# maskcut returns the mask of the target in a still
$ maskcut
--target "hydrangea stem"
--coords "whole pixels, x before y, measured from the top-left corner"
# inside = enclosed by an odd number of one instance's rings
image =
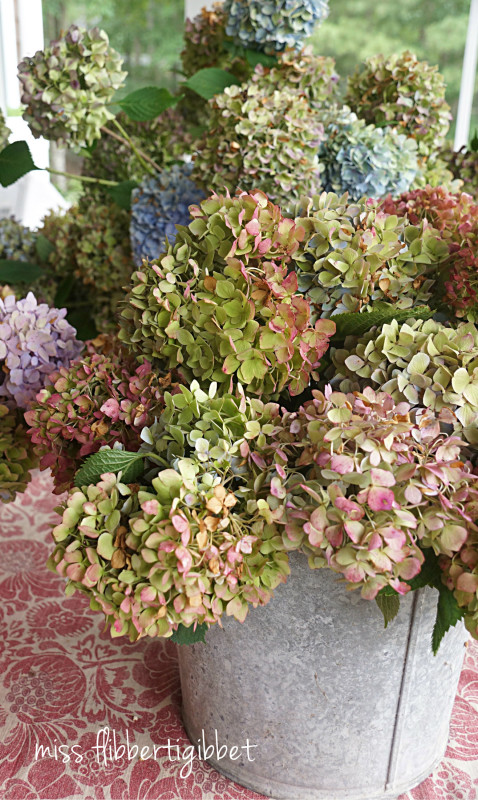
[[[122,141],[129,146],[143,167],[149,174],[154,175],[160,170],[159,166],[146,154],[135,145],[132,139],[116,118],[113,121],[121,135]],[[104,127],[101,129],[106,133],[113,136],[115,138],[119,138],[114,132]]]
[[[117,186],[119,182],[91,177],[84,176],[62,171],[56,170],[52,168],[44,168],[46,172],[53,174],[58,175],[77,180],[83,182],[99,184],[109,186]]]

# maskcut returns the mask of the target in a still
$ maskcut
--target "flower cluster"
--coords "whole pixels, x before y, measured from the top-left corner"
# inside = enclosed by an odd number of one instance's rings
[[[226,33],[245,47],[273,53],[288,47],[300,48],[304,40],[311,35],[316,25],[324,20],[328,13],[328,0],[266,0],[225,0],[224,7],[227,16]]]
[[[246,80],[250,77],[251,68],[244,58],[231,52],[230,48],[226,46],[227,42],[226,31],[227,15],[222,3],[215,2],[210,9],[203,7],[198,15],[191,19],[187,19],[185,23],[184,40],[184,47],[181,53],[182,70],[186,77],[190,77],[203,68],[216,67],[229,71],[241,80]]]
[[[51,308],[44,304],[38,304],[34,295],[30,292],[24,300],[17,300],[13,294],[0,301],[0,382],[0,397],[14,402],[19,408],[26,408],[45,383],[47,377],[61,366],[66,366],[81,353],[82,345],[75,338],[75,329],[65,320],[66,310]]]
[[[132,287],[122,314],[120,338],[129,344],[138,355],[170,368],[180,367],[185,380],[199,379],[203,385],[211,381],[218,381],[221,392],[230,392],[236,381],[246,385],[249,393],[269,397],[276,396],[287,387],[291,394],[298,394],[306,388],[328,346],[329,337],[335,332],[335,323],[325,320],[310,324],[310,304],[297,292],[297,274],[288,271],[287,264],[298,247],[304,231],[291,220],[283,218],[278,207],[273,205],[262,192],[250,194],[242,193],[233,198],[215,195],[190,210],[194,221],[188,227],[178,229],[175,243],[162,258],[134,273]]]
[[[73,25],[58,41],[54,41],[42,51],[37,51],[33,57],[24,59],[19,65],[18,74],[22,90],[21,102],[27,106],[23,116],[28,123],[33,134],[37,138],[41,136],[64,144],[69,143],[78,147],[87,147],[101,136],[101,127],[114,116],[107,107],[114,94],[123,84],[126,73],[121,71],[122,59],[116,51],[110,47],[107,34],[96,27],[88,31]]]
[[[442,581],[454,595],[458,605],[464,610],[464,622],[467,629],[474,638],[478,640],[478,534],[475,525],[470,525],[468,537],[459,552],[450,556],[442,555],[439,560],[442,571]]]
[[[373,56],[367,59],[348,80],[348,89],[344,100],[359,117],[378,126],[386,126],[397,127],[401,132],[415,139],[420,155],[427,157],[438,151],[443,145],[449,126],[451,117],[449,107],[445,100],[445,83],[437,68],[429,66],[427,62],[419,61],[416,56],[409,51],[387,58],[382,55]]]
[[[68,275],[77,278],[86,302],[99,330],[109,330],[115,326],[115,318],[119,301],[123,298],[122,287],[128,283],[134,267],[129,236],[130,214],[112,202],[88,202],[84,201],[61,216],[51,212],[44,220],[40,233],[47,238],[54,248],[48,258],[48,266],[57,281],[62,280]]]
[[[67,579],[70,587],[80,589],[90,596],[92,607],[103,611],[110,623],[112,636],[129,635],[133,641],[142,636],[169,636],[178,624],[215,623],[224,614],[244,621],[249,605],[264,605],[270,598],[273,590],[289,573],[288,561],[277,526],[283,510],[264,485],[260,495],[249,485],[239,494],[228,487],[234,474],[225,465],[221,475],[205,470],[198,459],[180,459],[175,469],[161,470],[148,489],[125,485],[114,474],[104,474],[98,484],[71,491],[63,511],[62,522],[52,530],[57,546],[50,560],[50,566]]]
[[[57,490],[59,494],[71,486],[79,460],[106,445],[122,444],[132,452],[140,448],[142,428],[151,424],[164,406],[164,392],[175,388],[172,374],[159,377],[146,360],[140,367],[132,357],[113,343],[105,353],[95,352],[90,344],[89,351],[94,351],[50,374],[46,385],[38,394],[25,416],[31,438],[42,469],[51,468]]]
[[[323,137],[323,128],[317,112],[313,110],[305,96],[299,95],[292,87],[274,88],[267,80],[230,86],[210,101],[212,108],[210,127],[198,144],[192,176],[193,181],[204,190],[252,191],[260,186],[272,201],[287,204],[305,194],[314,193],[320,187],[320,174],[318,156],[318,146]]]
[[[39,259],[36,248],[37,234],[11,217],[0,218],[0,259],[37,263]],[[44,269],[39,277],[31,284],[36,297],[49,304],[53,304],[56,288],[55,284],[48,270]],[[23,292],[25,284],[13,282],[12,287],[17,296]]]
[[[156,177],[149,177],[143,180],[142,184],[132,192],[132,202],[130,232],[133,255],[136,266],[141,266],[143,259],[150,260],[156,259],[166,250],[166,238],[170,244],[174,244],[177,225],[186,225],[190,222],[189,206],[200,202],[204,197],[203,191],[197,188],[190,178],[192,167],[189,163],[181,165],[173,165],[169,170],[164,170]]]
[[[284,541],[288,549],[303,548],[309,555],[310,567],[328,567],[341,574],[355,588],[361,588],[363,598],[372,599],[387,585],[403,595],[411,589],[406,582],[418,574],[424,559],[422,548],[433,548],[435,553],[450,556],[459,551],[472,528],[478,495],[478,480],[464,466],[459,457],[463,444],[458,437],[441,435],[439,422],[429,413],[416,422],[410,420],[409,405],[403,402],[396,405],[390,395],[367,388],[362,393],[342,394],[327,387],[325,394],[314,392],[314,398],[294,413],[285,413],[273,433],[271,445],[279,474],[291,476],[287,484],[287,511]]]
[[[8,144],[9,137],[11,133],[10,129],[7,127],[5,119],[1,110],[0,111],[0,151],[4,149]]]
[[[455,315],[459,318],[464,317],[475,323],[478,319],[478,204],[466,193],[449,193],[442,187],[434,188],[427,186],[426,188],[403,194],[397,201],[390,197],[385,200],[383,207],[387,213],[405,215],[414,225],[425,219],[437,230],[448,246],[449,255],[443,271],[447,276],[444,286],[445,291],[442,300],[453,308]]]
[[[448,247],[425,221],[416,226],[407,225],[405,221],[382,211],[377,201],[369,198],[351,204],[346,195],[339,197],[332,193],[324,194],[299,204],[296,209],[296,224],[305,230],[305,237],[294,259],[298,275],[299,288],[313,305],[313,318],[368,309],[375,300],[393,303],[399,308],[408,308],[427,301],[430,297],[437,265],[448,256]]]
[[[17,411],[9,409],[6,405],[0,403],[0,502],[11,502],[18,493],[24,492],[31,478],[30,472],[36,465],[36,461],[31,451],[31,445],[28,438],[25,425],[20,419]]]
[[[477,201],[478,197],[478,150],[470,150],[464,147],[455,152],[450,144],[445,144],[441,156],[452,173],[455,179],[459,179],[462,183],[461,187],[463,191],[473,196]]]
[[[208,392],[203,391],[196,380],[188,387],[182,385],[176,395],[165,394],[165,408],[152,426],[142,432],[143,449],[164,459],[167,465],[174,464],[178,458],[192,458],[200,463],[205,469],[220,471],[226,466],[231,469],[234,475],[235,491],[241,494],[243,482],[251,480],[249,472],[257,468],[264,472],[267,466],[260,452],[280,417],[280,406],[275,403],[264,403],[259,398],[250,399],[244,393],[217,395],[217,383],[209,383]]]
[[[339,77],[335,70],[335,62],[333,58],[315,55],[310,46],[297,53],[294,49],[287,49],[278,54],[276,66],[266,67],[261,64],[257,65],[251,79],[254,82],[259,82],[263,87],[270,86],[270,91],[274,91],[278,86],[285,87],[289,90],[294,90],[300,95],[305,95],[312,108],[321,109],[332,103],[338,93],[338,85]]]
[[[404,400],[415,406],[423,406],[441,414],[446,422],[452,422],[457,430],[462,429],[468,441],[478,444],[478,330],[470,323],[461,323],[455,330],[432,320],[424,321],[411,319],[401,326],[396,320],[384,325],[381,329],[373,328],[362,337],[347,337],[343,349],[332,351],[335,379],[342,389],[348,391],[372,384],[391,394],[396,401]]]
[[[408,190],[418,174],[417,150],[415,141],[394,129],[376,127],[372,124],[368,125],[345,107],[336,115],[332,115],[335,120],[325,128],[325,139],[321,144],[319,154],[321,164],[323,168],[322,183],[325,190],[340,193],[347,192],[351,200],[357,200],[363,196],[379,198],[389,193],[395,195]]]
[[[37,236],[32,230],[22,225],[12,217],[0,218],[0,258],[3,259],[25,261],[29,261],[35,258],[35,247]]]

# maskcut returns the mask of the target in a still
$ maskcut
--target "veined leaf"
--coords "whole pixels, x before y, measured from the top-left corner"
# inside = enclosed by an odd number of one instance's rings
[[[122,471],[122,483],[129,483],[134,481],[139,478],[143,471],[143,459],[146,454],[132,453],[127,451],[112,449],[104,449],[88,457],[76,474],[74,483],[77,488],[95,483],[99,480],[102,474],[109,472],[116,473]]]
[[[439,595],[437,607],[437,615],[432,635],[432,649],[435,656],[437,654],[440,644],[446,632],[464,617],[464,610],[459,607],[452,591],[442,585],[439,591]]]
[[[228,72],[218,68],[213,67],[201,69],[189,78],[184,85],[208,101],[217,94],[221,94],[227,86],[237,84],[240,82],[235,76]]]
[[[55,247],[44,235],[40,234],[37,238],[35,244],[36,253],[38,257],[42,262],[46,262],[51,254],[55,251]]]
[[[41,276],[42,272],[41,268],[36,264],[29,262],[4,259],[0,259],[0,283],[32,283]]]
[[[192,625],[187,627],[180,623],[177,630],[173,632],[172,636],[170,637],[172,641],[180,645],[187,645],[201,642],[205,643],[205,635],[208,629],[207,624],[198,624],[194,630]]]
[[[409,309],[398,309],[392,305],[384,303],[375,303],[372,311],[360,313],[346,313],[332,316],[332,320],[336,323],[336,331],[331,342],[342,341],[349,335],[360,336],[375,326],[379,327],[396,319],[399,323],[404,322],[410,318],[429,320],[435,312],[427,306],[419,306]]]
[[[107,187],[105,190],[117,205],[126,210],[131,210],[131,191],[139,185],[135,180],[126,180],[113,187]]]
[[[164,111],[178,102],[179,97],[173,96],[166,88],[151,87],[144,87],[129,94],[117,103],[130,119],[136,121],[146,121],[154,119]]]
[[[392,595],[379,593],[375,598],[377,605],[381,611],[384,619],[384,627],[387,628],[388,624],[397,616],[400,606],[400,601],[399,596],[396,592]]]
[[[18,141],[9,145],[0,152],[0,184],[5,187],[9,186],[31,171],[40,169],[34,164],[27,142],[25,141]]]

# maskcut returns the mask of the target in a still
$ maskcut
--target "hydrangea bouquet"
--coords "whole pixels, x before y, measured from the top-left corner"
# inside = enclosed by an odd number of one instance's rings
[[[159,636],[194,642],[225,615],[244,621],[250,606],[264,605],[289,574],[289,553],[305,552],[311,568],[331,568],[349,588],[378,603],[387,623],[397,613],[401,596],[428,584],[440,591],[434,650],[447,628],[463,617],[469,631],[478,639],[478,328],[477,272],[478,200],[466,192],[443,145],[450,117],[440,73],[411,54],[369,59],[350,79],[342,106],[333,61],[313,54],[303,41],[328,11],[324,0],[228,0],[187,23],[182,56],[185,80],[180,97],[150,86],[121,99],[112,114],[113,95],[122,82],[121,60],[102,31],[71,28],[62,39],[19,65],[27,117],[34,133],[84,150],[83,198],[65,217],[49,216],[35,238],[8,220],[0,231],[5,263],[24,263],[22,277],[34,274],[40,290],[65,299],[70,319],[88,306],[94,324],[82,351],[64,315],[29,296],[19,301],[5,288],[0,303],[0,443],[0,497],[8,499],[25,486],[34,461],[51,470],[61,500],[49,566],[66,580],[66,593],[81,590],[107,619],[112,636]],[[19,176],[33,167],[25,143],[15,143],[8,152]],[[477,190],[467,161],[466,188]],[[13,182],[0,168],[1,183]],[[27,409],[20,426],[18,408]]]

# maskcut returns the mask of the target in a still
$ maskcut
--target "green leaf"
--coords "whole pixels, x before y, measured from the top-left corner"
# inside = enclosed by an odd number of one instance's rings
[[[478,129],[474,131],[474,135],[470,142],[470,151],[473,152],[478,152]]]
[[[227,86],[241,83],[233,74],[224,70],[214,67],[202,69],[195,73],[184,85],[202,97],[207,100],[211,99],[214,95],[222,93]]]
[[[102,474],[108,472],[117,473],[122,471],[122,483],[128,483],[133,482],[143,473],[143,462],[144,454],[134,453],[126,451],[110,449],[101,450],[87,458],[82,466],[76,473],[74,484],[77,488],[80,488],[99,481]]]
[[[144,87],[129,94],[117,103],[130,119],[136,121],[146,121],[154,119],[159,116],[162,112],[176,104],[180,98],[172,95],[166,88],[151,87]]]
[[[54,304],[56,308],[61,308],[65,306],[69,297],[76,283],[75,275],[70,274],[65,276],[58,286],[56,292],[54,299]]]
[[[39,169],[34,163],[27,143],[24,141],[19,141],[8,145],[5,149],[0,152],[0,184],[5,187],[14,183],[24,175],[31,171]]]
[[[129,211],[131,208],[131,192],[140,184],[136,181],[123,181],[116,186],[109,186],[104,190],[118,206],[125,209],[125,211]]]
[[[278,65],[278,60],[276,56],[267,54],[262,52],[246,48],[226,39],[222,43],[223,48],[232,54],[233,58],[236,57],[245,59],[250,66],[254,68],[257,64],[261,64],[266,67],[272,67]]]
[[[55,251],[55,247],[44,235],[40,234],[37,238],[35,244],[36,253],[41,262],[46,262],[49,260],[49,256]]]
[[[192,625],[187,627],[180,623],[177,630],[173,632],[172,636],[170,637],[172,641],[180,645],[186,645],[201,642],[205,643],[205,635],[208,629],[207,624],[198,624],[194,630]]]
[[[376,602],[383,615],[384,621],[384,627],[387,628],[388,624],[397,616],[400,606],[400,600],[398,594],[391,595],[379,593],[376,597]]]
[[[254,68],[259,64],[261,64],[266,67],[272,67],[277,66],[278,62],[277,58],[271,55],[261,52],[249,49],[244,49],[244,55],[246,60],[251,67]]]
[[[67,317],[68,321],[76,330],[78,339],[84,341],[95,338],[98,334],[94,321],[85,311],[73,310],[68,312]]]
[[[41,276],[42,272],[41,268],[36,264],[29,262],[4,259],[0,259],[0,283],[30,283],[36,280]]]
[[[442,585],[440,588],[437,609],[437,615],[432,636],[432,647],[434,655],[437,654],[440,644],[446,632],[459,621],[463,618],[465,611],[459,607],[452,591]]]
[[[383,303],[374,303],[373,310],[369,312],[358,313],[344,313],[331,317],[336,324],[336,332],[332,340],[333,343],[344,340],[349,335],[360,336],[375,326],[379,327],[396,319],[399,323],[404,322],[409,318],[429,320],[435,312],[427,306],[419,306],[409,309],[397,309],[394,305]]]
[[[139,184],[133,180],[126,180],[113,187],[107,187],[105,190],[108,195],[112,198],[115,203],[123,209],[127,210],[131,210],[131,193],[134,188],[138,187]]]
[[[433,586],[436,588],[441,589],[442,584],[441,579],[442,572],[439,566],[438,558],[431,547],[423,550],[425,556],[425,560],[421,567],[420,573],[412,579],[404,581],[414,590],[427,586]]]

